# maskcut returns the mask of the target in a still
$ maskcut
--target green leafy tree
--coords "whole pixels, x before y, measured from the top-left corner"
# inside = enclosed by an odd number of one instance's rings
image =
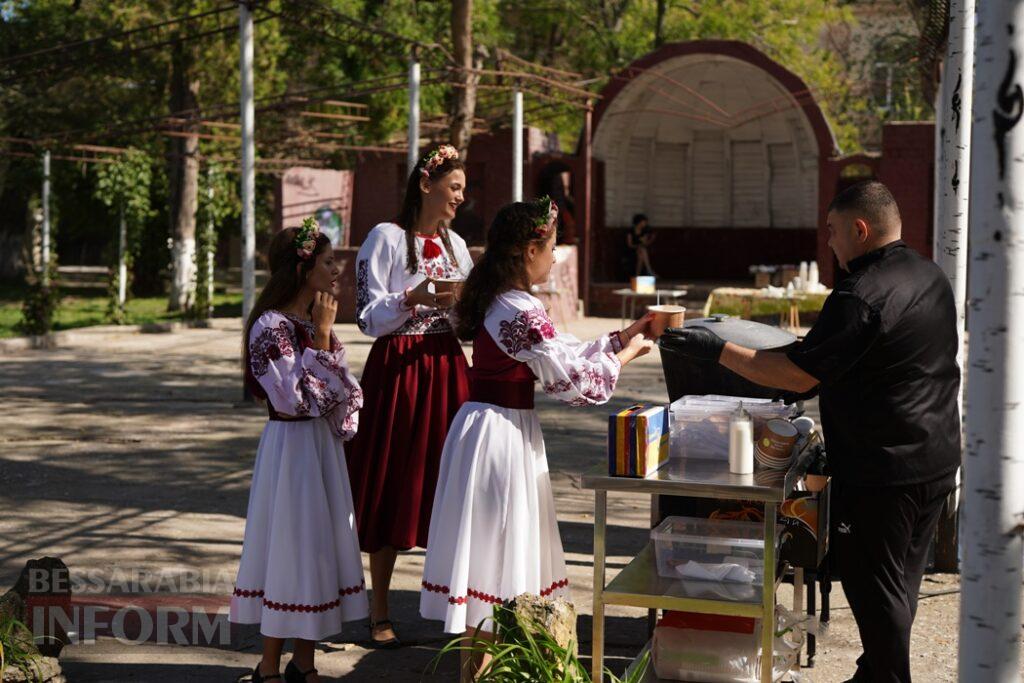
[[[222,165],[214,163],[207,168],[207,172],[203,175],[199,198],[199,239],[196,254],[196,288],[194,296],[195,304],[192,310],[195,318],[202,319],[211,317],[213,313],[213,302],[209,292],[213,287],[213,273],[216,249],[219,242],[219,229],[229,217],[239,216],[240,210],[240,203],[237,192],[238,183],[224,171]]]
[[[150,186],[152,181],[152,163],[150,157],[141,150],[130,149],[112,163],[102,164],[98,167],[94,195],[107,207],[112,210],[118,221],[125,221],[124,243],[117,246],[118,256],[112,259],[111,276],[108,291],[109,296],[108,317],[117,324],[124,324],[126,320],[125,309],[119,294],[122,285],[128,294],[131,290],[131,275],[138,246],[139,229],[152,214]],[[126,283],[120,283],[120,253],[123,249]]]

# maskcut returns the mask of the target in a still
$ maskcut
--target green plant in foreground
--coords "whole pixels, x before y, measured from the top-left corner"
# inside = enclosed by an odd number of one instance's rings
[[[26,680],[33,681],[42,681],[42,674],[39,668],[40,657],[33,643],[31,632],[23,623],[11,616],[0,621],[0,678],[7,667],[13,667],[22,673]]]
[[[565,647],[558,644],[553,636],[541,625],[528,621],[509,608],[497,604],[491,617],[485,620],[469,635],[456,638],[445,645],[432,661],[432,673],[436,671],[442,657],[447,653],[468,651],[477,656],[485,655],[491,658],[480,672],[476,680],[480,683],[544,682],[549,683],[592,683],[591,677],[575,652],[574,642]],[[622,679],[605,670],[611,683],[638,683],[645,674],[649,658],[648,652],[630,674]],[[492,630],[497,632],[497,638],[493,640],[478,635],[488,621],[492,622]]]
[[[55,316],[60,303],[61,296],[56,280],[58,274],[56,257],[53,253],[49,266],[49,278],[45,285],[41,274],[32,274],[28,279],[28,286],[25,291],[22,307],[22,316],[17,326],[22,333],[30,335],[45,335],[52,331]]]

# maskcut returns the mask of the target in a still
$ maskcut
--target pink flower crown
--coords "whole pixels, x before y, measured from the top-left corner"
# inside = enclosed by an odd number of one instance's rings
[[[550,236],[552,231],[556,228],[557,224],[558,210],[557,205],[549,196],[544,196],[537,201],[540,202],[547,202],[549,206],[547,214],[536,221],[531,237],[533,239],[546,239]]]
[[[459,159],[458,151],[452,145],[442,145],[432,151],[424,157],[421,171],[422,175],[429,178],[430,174],[446,161],[452,159]]]
[[[298,229],[294,243],[298,256],[303,260],[307,260],[311,258],[316,248],[317,239],[320,234],[318,223],[314,217],[308,217],[303,220],[302,226]]]

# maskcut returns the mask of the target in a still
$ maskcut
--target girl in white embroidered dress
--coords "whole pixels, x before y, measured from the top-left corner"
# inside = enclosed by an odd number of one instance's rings
[[[568,594],[568,582],[548,473],[545,446],[533,404],[536,379],[545,393],[570,405],[602,404],[611,397],[622,365],[651,350],[651,342],[643,338],[650,330],[650,316],[645,316],[626,329],[587,343],[557,332],[539,300],[527,292],[531,284],[546,282],[552,265],[557,215],[550,200],[505,205],[489,229],[487,251],[470,274],[455,310],[458,337],[473,341],[473,366],[470,372],[470,398],[456,415],[445,444],[432,517],[421,594],[421,615],[444,621],[446,633],[458,633],[477,626],[492,613],[492,606],[526,591],[548,597]],[[486,662],[472,660],[464,653],[462,680],[471,680]]]
[[[315,642],[340,631],[342,622],[366,618],[368,608],[343,444],[356,433],[363,393],[347,365],[344,349],[331,331],[338,306],[333,296],[340,273],[328,238],[309,225],[301,229],[289,228],[276,235],[268,251],[271,275],[246,325],[244,361],[247,385],[256,396],[265,399],[270,417],[259,442],[251,488],[241,560],[230,610],[230,620],[237,623],[259,623],[263,639],[263,655],[252,676],[254,682],[278,678],[281,654],[285,638],[295,638],[294,655],[285,671],[285,681],[319,681],[314,665]]]

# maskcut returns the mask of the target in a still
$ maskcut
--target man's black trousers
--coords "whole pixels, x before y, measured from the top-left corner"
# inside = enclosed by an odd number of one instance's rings
[[[903,486],[881,487],[844,486],[839,482],[833,482],[831,547],[844,591],[858,626],[863,649],[854,680],[858,683],[910,683],[910,633],[916,612],[918,593],[928,557],[928,552],[945,500],[955,485],[955,474],[930,482]]]

